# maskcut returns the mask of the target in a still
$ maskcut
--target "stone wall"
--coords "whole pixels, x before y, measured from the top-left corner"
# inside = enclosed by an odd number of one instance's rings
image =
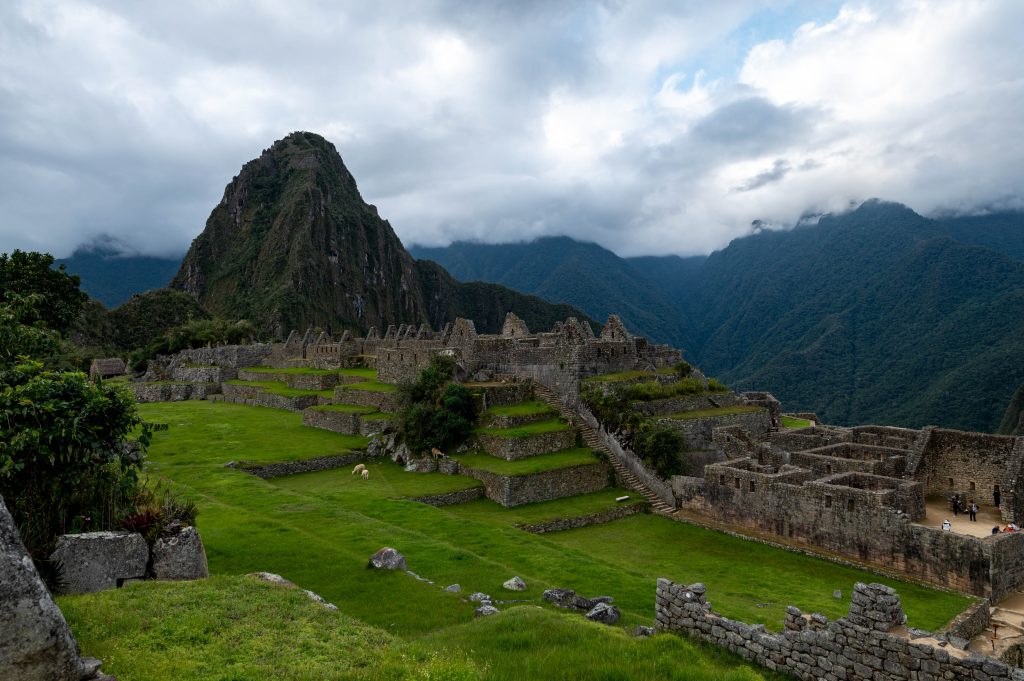
[[[597,524],[602,524],[640,513],[649,511],[649,506],[648,502],[624,504],[603,512],[568,518],[562,518],[534,524],[517,525],[521,529],[536,534],[575,529]]]
[[[243,462],[234,465],[239,469],[263,479],[268,479],[303,473],[333,469],[347,466],[368,459],[365,451],[358,451],[353,453],[316,457],[297,461],[266,464],[255,464]]]
[[[856,584],[849,616],[831,622],[817,613],[808,618],[795,607],[788,607],[784,630],[778,634],[769,633],[763,625],[750,625],[722,617],[712,610],[706,599],[706,590],[702,584],[686,586],[659,578],[656,593],[656,628],[686,635],[731,651],[763,667],[810,681],[822,679],[865,679],[881,681],[925,681],[942,679],[998,681],[1024,679],[1024,672],[995,659],[942,646],[931,636],[912,637],[897,626],[904,618],[897,594],[886,586]]]
[[[984,632],[989,626],[991,622],[990,605],[990,600],[984,598],[977,601],[959,615],[945,628],[943,633],[949,636],[954,636],[969,641]]]
[[[508,507],[600,491],[608,486],[609,476],[609,467],[604,462],[596,462],[524,476],[505,476],[487,471],[463,467],[461,473],[484,482],[487,498]]]
[[[307,408],[302,411],[302,422],[304,426],[319,428],[338,433],[350,435],[361,434],[361,414],[352,412],[343,412],[331,410],[324,410],[313,408]]]
[[[972,433],[936,428],[932,432],[929,444],[924,453],[924,470],[917,470],[917,478],[926,483],[928,493],[949,496],[955,492],[972,498],[982,505],[993,505],[993,490],[999,486],[1005,497],[1012,488],[1015,476],[1011,465],[1017,438],[979,433]]]
[[[171,372],[171,379],[177,382],[196,383],[220,383],[228,380],[232,380],[238,377],[238,369],[214,366],[205,367],[189,366],[180,366],[175,368]]]
[[[273,349],[270,343],[262,344],[223,346],[210,348],[188,349],[181,351],[177,356],[181,361],[191,364],[202,366],[215,366],[226,367],[235,369],[260,365],[264,359],[270,356]]]
[[[223,393],[223,401],[299,412],[313,406],[317,406],[326,400],[316,395],[288,396],[270,392],[258,386],[254,386],[225,383],[222,387]]]
[[[714,443],[713,430],[720,427],[739,427],[758,437],[767,437],[771,426],[771,422],[768,410],[760,410],[753,412],[701,418],[683,419],[658,419],[658,423],[671,427],[683,437],[688,449],[704,449],[712,447]]]
[[[512,382],[502,383],[468,383],[467,387],[480,397],[480,405],[482,410],[497,406],[510,406],[534,399],[534,393],[532,385],[527,382]]]
[[[510,461],[517,460],[570,448],[575,445],[575,431],[570,429],[519,437],[511,437],[496,435],[480,432],[475,436],[481,448],[492,456]]]
[[[347,385],[339,385],[334,390],[334,402],[353,405],[375,407],[384,412],[397,412],[400,408],[400,395],[396,392],[382,392],[354,389]]]
[[[140,403],[181,401],[193,399],[205,399],[210,395],[220,393],[221,389],[220,385],[215,383],[171,383],[131,382],[127,384],[136,401]]]
[[[685,395],[669,398],[646,401],[639,401],[634,404],[643,413],[650,416],[662,416],[682,412],[729,406],[740,404],[740,399],[736,394],[726,392],[697,395]]]
[[[483,486],[441,494],[430,495],[412,498],[412,500],[437,507],[466,503],[480,499],[485,498],[485,489]]]

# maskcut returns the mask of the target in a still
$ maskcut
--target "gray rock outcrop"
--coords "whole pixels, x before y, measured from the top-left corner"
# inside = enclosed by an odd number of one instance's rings
[[[485,604],[475,609],[476,616],[488,616],[496,614],[500,611],[493,606],[489,604]]]
[[[524,591],[528,588],[526,584],[519,576],[514,576],[503,583],[503,588],[512,591]]]
[[[65,584],[62,593],[73,594],[89,593],[120,586],[125,580],[145,578],[149,558],[149,548],[144,538],[139,533],[121,532],[93,532],[89,533],[63,535],[58,540],[50,560],[58,560],[63,564]]]
[[[209,577],[207,560],[203,544],[196,528],[190,526],[183,528],[173,536],[157,539],[154,544],[152,552],[152,576],[157,579],[166,580],[191,580]]]
[[[373,568],[393,570],[397,569],[406,570],[407,568],[405,557],[395,549],[390,547],[383,547],[370,557],[368,566]]]
[[[616,606],[602,602],[594,606],[585,616],[589,620],[594,621],[609,625],[615,624],[620,618],[620,612]]]
[[[96,660],[80,658],[77,644],[67,624],[42,581],[23,544],[14,521],[0,496],[0,678],[24,681],[77,681],[97,677],[99,664]]]

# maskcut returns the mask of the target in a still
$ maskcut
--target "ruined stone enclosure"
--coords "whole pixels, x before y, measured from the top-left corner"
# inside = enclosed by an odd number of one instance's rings
[[[702,477],[673,477],[672,487],[681,508],[714,520],[775,535],[788,544],[836,554],[948,588],[998,600],[1024,584],[1024,535],[1017,533],[978,536],[941,530],[938,519],[927,516],[926,499],[946,499],[954,493],[988,506],[995,504],[994,490],[1000,490],[999,514],[1007,524],[1021,518],[1019,487],[1024,459],[1024,439],[931,428],[916,430],[874,426],[846,428],[816,426],[793,431],[775,431],[761,441],[735,428],[716,428],[715,439],[721,450],[728,452],[731,459],[705,466]]]

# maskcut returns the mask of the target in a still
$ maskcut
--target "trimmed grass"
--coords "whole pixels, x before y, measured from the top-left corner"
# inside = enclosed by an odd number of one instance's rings
[[[340,373],[338,370],[324,369],[319,369],[307,367],[295,367],[281,368],[257,366],[255,367],[247,367],[240,370],[244,371],[248,371],[271,374],[294,375],[334,375]]]
[[[814,425],[810,420],[802,419],[785,415],[781,415],[781,425],[785,428],[796,429],[810,427]]]
[[[342,404],[328,404],[309,407],[309,409],[320,411],[326,411],[348,413],[359,414],[364,415],[373,413],[377,411],[376,407],[368,406]]]
[[[583,464],[594,463],[598,460],[590,448],[572,448],[548,454],[534,456],[514,461],[509,461],[481,453],[458,455],[454,457],[464,466],[507,476],[517,476],[528,475]]]
[[[568,423],[558,418],[534,422],[510,428],[479,428],[475,432],[497,437],[508,438],[524,438],[548,433],[565,431],[569,429]]]
[[[530,416],[554,413],[554,410],[547,404],[538,400],[533,400],[514,405],[504,406],[495,406],[486,410],[483,415],[486,419],[487,416]]]
[[[299,589],[266,583],[252,577],[219,577],[189,582],[143,582],[99,593],[58,598],[58,603],[82,648],[103,659],[103,671],[115,675],[122,681],[178,681],[182,679],[211,679],[239,681],[274,679],[341,679],[386,680],[412,678],[436,678],[427,671],[453,673],[442,678],[479,678],[480,668],[463,653],[428,652],[425,647],[401,641],[392,635],[313,602]]]
[[[594,493],[507,508],[490,500],[484,499],[448,507],[451,513],[470,519],[514,525],[539,523],[564,518],[571,518],[600,513],[616,508],[646,501],[642,496],[634,492],[618,488],[609,488]],[[627,495],[631,498],[625,502],[615,502],[616,497]]]
[[[718,613],[780,629],[786,604],[836,617],[845,613],[854,581],[882,582],[897,587],[913,626],[936,629],[964,608],[972,599],[905,583],[646,514],[588,528],[536,536],[511,527],[532,514],[561,513],[593,504],[584,497],[506,510],[483,502],[438,508],[395,497],[454,483],[457,477],[407,473],[391,462],[371,463],[369,481],[341,469],[266,481],[222,465],[230,459],[285,460],[337,453],[342,442],[358,439],[300,426],[300,414],[240,405],[196,401],[139,405],[145,419],[170,424],[170,430],[156,433],[149,457],[150,477],[168,476],[181,493],[199,503],[198,525],[205,544],[212,574],[224,575],[264,570],[276,572],[335,603],[346,614],[409,640],[465,650],[477,661],[498,660],[507,668],[489,670],[488,678],[586,679],[691,678],[776,678],[744,666],[733,656],[668,636],[655,636],[651,643],[629,639],[613,627],[594,634],[578,615],[523,607],[538,618],[521,620],[516,608],[490,619],[474,620],[472,606],[460,599],[477,590],[502,598],[501,583],[513,575],[522,576],[529,590],[505,597],[539,600],[543,588],[569,587],[585,595],[611,594],[623,614],[622,628],[651,623],[656,577],[682,582],[704,581]],[[97,645],[112,645],[137,627],[117,628],[112,619],[133,614],[116,609],[78,619],[72,627],[96,626],[96,633],[83,641],[84,654],[106,657]],[[366,570],[367,557],[382,546],[394,546],[407,557],[410,569],[436,582],[432,586],[402,573]],[[160,632],[178,636],[174,623],[155,616],[126,650],[169,645]],[[300,666],[264,678],[320,678],[315,672],[305,676]],[[441,587],[456,582],[463,587],[463,596],[444,592]],[[609,656],[635,661],[637,672],[616,663]],[[216,671],[196,678],[235,678]],[[843,600],[831,598],[835,588],[843,589]]]
[[[236,385],[249,386],[261,388],[271,393],[287,397],[299,397],[308,396],[333,397],[333,389],[317,390],[306,390],[290,388],[283,382],[273,381],[246,381],[238,379],[226,381],[227,384]]]
[[[675,413],[658,418],[677,420],[698,419],[709,418],[764,411],[763,407],[748,405],[737,405],[735,406],[713,408]]]
[[[394,499],[402,499],[446,493],[481,487],[482,483],[475,479],[459,475],[448,475],[441,473],[414,473],[400,474],[394,467],[381,473],[379,482],[374,476],[370,481],[365,481],[352,474],[350,468],[333,469],[325,471],[287,476],[269,480],[275,486],[304,494],[312,494],[325,499],[334,499],[342,503],[354,492],[352,485],[365,487],[369,483],[374,484],[374,495],[382,494]],[[371,476],[378,471],[371,469]]]
[[[398,388],[397,384],[384,383],[373,380],[369,381],[339,385],[338,388],[344,389],[359,390],[374,392],[391,393],[397,392]]]

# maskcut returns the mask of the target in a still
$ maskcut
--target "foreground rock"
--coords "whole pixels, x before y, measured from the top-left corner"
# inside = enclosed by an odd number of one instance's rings
[[[485,604],[475,609],[476,616],[488,616],[493,615],[498,613],[500,611],[498,609],[489,604]]]
[[[608,625],[612,625],[619,621],[620,617],[620,612],[616,606],[605,603],[598,603],[584,616],[589,620],[599,622]]]
[[[149,558],[149,548],[141,534],[126,532],[93,532],[78,534],[70,534],[59,537],[51,559],[62,562],[65,585],[61,593],[74,594],[89,593],[117,587],[127,580],[145,578]]]
[[[74,681],[109,678],[99,672],[98,660],[80,658],[77,644],[67,624],[42,581],[23,544],[12,517],[0,496],[0,678],[24,681]]]
[[[390,547],[383,547],[370,557],[368,567],[379,569],[397,570],[396,569],[406,570],[407,568],[405,557],[395,549]]]
[[[177,534],[170,537],[157,539],[152,549],[152,576],[157,579],[166,580],[192,580],[205,578],[209,576],[207,560],[203,544],[196,527],[183,527]]]
[[[587,598],[577,595],[572,589],[552,588],[544,591],[542,596],[544,600],[550,602],[557,607],[572,609],[583,612],[588,612],[594,609],[598,604],[606,603],[611,603],[614,599],[608,596],[599,596],[592,598]]]
[[[524,591],[528,588],[526,584],[519,576],[515,576],[503,583],[503,588],[512,591]]]

